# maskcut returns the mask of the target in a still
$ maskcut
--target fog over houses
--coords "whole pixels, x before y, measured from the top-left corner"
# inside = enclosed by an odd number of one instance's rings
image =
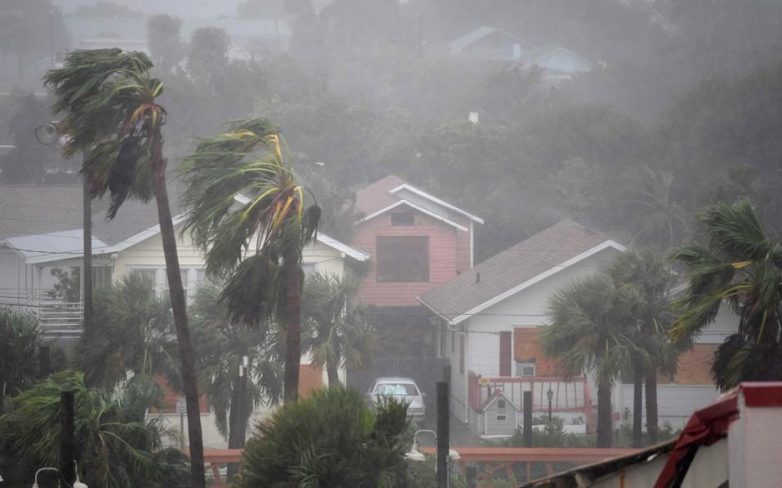
[[[590,0],[214,0],[0,0],[0,487],[65,482],[73,486],[447,486],[608,486],[616,480],[636,486],[769,486],[782,479],[777,444],[782,374],[782,196],[782,96],[782,4],[768,0]]]

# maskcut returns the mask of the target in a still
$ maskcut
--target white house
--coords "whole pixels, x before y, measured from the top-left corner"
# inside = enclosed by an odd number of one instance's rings
[[[45,340],[52,341],[68,349],[81,335],[83,271],[82,186],[67,185],[63,186],[0,186],[0,306],[14,306],[33,312],[40,317]],[[106,202],[97,201],[93,206],[93,281],[96,288],[118,281],[133,273],[143,273],[153,279],[157,293],[166,291],[165,265],[155,203],[126,202],[112,221],[105,220]],[[317,272],[341,275],[345,273],[346,260],[367,261],[368,255],[324,234],[318,234],[317,240],[304,249],[302,264],[305,272]],[[205,277],[203,256],[187,235],[177,233],[177,246],[183,281],[188,300],[192,299],[197,288]],[[221,447],[222,442],[215,430],[213,421],[204,419],[205,444],[211,447]],[[54,285],[59,281],[53,270],[65,271],[74,283],[65,294],[54,294]],[[316,381],[307,357],[302,359],[302,379]],[[180,208],[174,203],[174,222],[178,231],[183,218]],[[176,186],[172,185],[172,195],[176,195]],[[325,371],[319,375],[325,380]]]
[[[494,256],[448,282],[421,295],[418,300],[435,314],[439,335],[439,354],[451,363],[451,408],[454,415],[480,434],[486,424],[482,407],[498,388],[518,409],[522,409],[522,391],[533,391],[533,416],[548,414],[549,406],[548,394],[551,390],[551,411],[561,418],[569,432],[591,430],[593,419],[592,392],[597,390],[589,377],[561,379],[557,362],[543,355],[539,343],[539,333],[551,322],[547,312],[548,302],[553,293],[574,280],[599,272],[611,263],[626,248],[608,237],[569,220],[564,220]],[[658,397],[660,421],[679,428],[695,409],[706,405],[719,395],[709,375],[714,350],[736,326],[729,313],[725,313],[699,337],[694,348],[681,356],[677,375],[661,381]],[[630,420],[624,414],[632,409],[632,385],[618,385],[613,390],[612,405],[614,420]]]

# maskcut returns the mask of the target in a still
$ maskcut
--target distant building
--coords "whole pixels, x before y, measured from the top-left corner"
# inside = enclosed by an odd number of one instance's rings
[[[543,81],[555,83],[571,79],[577,75],[590,72],[595,68],[596,64],[571,50],[564,47],[541,47],[504,30],[488,26],[482,26],[454,40],[448,45],[451,56],[479,61],[489,61],[515,63],[525,68],[531,68],[536,67],[542,71]]]

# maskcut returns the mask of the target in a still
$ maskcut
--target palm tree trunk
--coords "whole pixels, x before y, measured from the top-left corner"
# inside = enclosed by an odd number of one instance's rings
[[[328,381],[328,386],[331,387],[339,384],[338,369],[337,365],[335,361],[328,361],[326,364],[327,373]]]
[[[597,394],[598,400],[597,429],[597,447],[611,447],[612,428],[611,407],[611,386],[609,382],[602,380],[598,384],[598,390]]]
[[[153,159],[154,187],[165,259],[173,315],[181,361],[181,373],[186,404],[188,422],[189,452],[191,464],[191,482],[193,488],[205,488],[205,481],[202,434],[200,415],[199,400],[192,348],[186,312],[186,305],[177,252],[175,235],[166,186],[166,161],[162,156],[162,143],[159,133],[152,143]]]
[[[633,395],[633,432],[632,437],[633,443],[633,447],[641,447],[643,443],[642,418],[643,412],[643,398],[644,376],[644,372],[640,365],[636,364],[634,368]]]
[[[646,373],[645,389],[646,399],[646,408],[647,428],[648,440],[650,444],[655,444],[658,440],[658,416],[657,393],[657,373],[654,368]]]
[[[242,384],[245,377],[236,377],[233,382],[233,386],[231,394],[231,400],[229,412],[229,428],[228,449],[238,449],[244,447],[244,431],[246,431],[246,420],[243,413],[244,409],[243,401],[244,403]],[[227,480],[233,480],[239,470],[239,463],[228,463]]]
[[[284,371],[284,400],[285,404],[296,402],[298,397],[299,372],[301,356],[301,314],[300,310],[301,302],[301,285],[299,261],[299,256],[294,246],[290,246],[290,249],[286,250],[283,256],[283,267],[286,281],[287,307],[286,314],[287,318],[286,335],[286,356]]]

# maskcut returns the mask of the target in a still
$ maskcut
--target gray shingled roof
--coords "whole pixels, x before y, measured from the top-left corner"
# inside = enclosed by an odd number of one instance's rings
[[[420,302],[441,316],[453,320],[523,283],[607,241],[612,240],[608,237],[569,220],[564,220],[492,257],[450,281],[434,288],[419,297]]]
[[[82,187],[78,185],[50,185],[32,186],[20,185],[18,186],[0,186],[0,240],[15,236],[36,235],[69,230],[82,229]],[[93,202],[93,236],[109,246],[116,244],[158,224],[157,208],[154,201],[144,203],[137,201],[125,201],[113,221],[106,221],[105,215],[108,204],[108,196]],[[172,214],[176,215],[182,211],[178,201],[177,185],[171,184],[169,188],[172,205]]]

